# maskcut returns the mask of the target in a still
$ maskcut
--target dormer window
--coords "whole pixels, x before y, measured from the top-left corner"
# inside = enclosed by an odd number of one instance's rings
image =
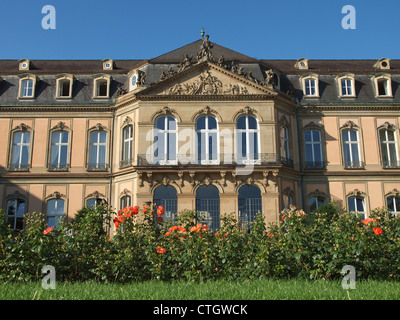
[[[304,58],[302,58],[298,60],[297,61],[295,64],[295,68],[298,69],[308,69],[308,59]]]
[[[113,70],[113,60],[109,59],[105,59],[101,62],[103,62],[103,70]]]
[[[309,97],[318,97],[319,95],[318,76],[319,75],[313,74],[312,75],[308,75],[301,77],[304,96]]]
[[[27,59],[22,59],[20,60],[19,61],[19,70],[29,70],[30,65],[30,61]]]
[[[19,87],[19,98],[34,98],[35,92],[36,80],[36,76],[32,75],[26,75],[26,74],[20,76]]]
[[[390,60],[386,58],[383,58],[379,60],[374,64],[374,67],[378,69],[382,69],[385,70],[390,69]]]
[[[346,74],[336,78],[337,80],[339,91],[339,96],[342,97],[355,97],[355,78],[353,74]]]
[[[73,75],[59,75],[58,77],[57,75],[56,94],[56,98],[71,98],[72,96]]]
[[[375,85],[376,98],[377,97],[392,97],[391,78],[392,77],[388,74],[380,74],[382,75],[374,76],[372,79]]]
[[[111,79],[111,76],[104,74],[102,75],[97,76],[94,80],[94,90],[93,94],[94,98],[109,98],[109,91]]]

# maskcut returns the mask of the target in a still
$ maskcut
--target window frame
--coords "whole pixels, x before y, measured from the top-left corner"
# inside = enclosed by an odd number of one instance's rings
[[[96,99],[109,99],[110,95],[110,86],[112,78],[110,75],[106,74],[98,74],[94,76],[93,83],[93,98]],[[105,82],[107,86],[107,94],[105,95],[99,95],[99,90],[100,90],[99,86],[100,84],[99,83],[103,81],[105,81]]]
[[[35,92],[37,80],[38,79],[36,75],[30,74],[23,74],[19,75],[19,81],[18,98],[22,100],[26,99],[29,100],[34,99],[35,97]],[[32,82],[32,86],[31,91],[32,89],[32,93],[31,95],[23,94],[23,85],[26,81],[30,81]]]
[[[325,167],[324,154],[323,133],[322,128],[315,126],[310,125],[304,127],[303,130],[304,155],[305,170],[306,169],[322,169]],[[315,155],[314,145],[315,145],[319,143],[320,151],[320,160],[316,162]],[[307,160],[307,145],[311,145],[312,153],[312,161],[308,161]],[[315,131],[319,133],[320,142],[315,142],[313,141],[314,137],[313,132]],[[311,132],[310,136],[312,141],[306,141],[306,132],[307,132],[309,131]],[[310,166],[307,164],[311,162],[313,164]]]
[[[23,216],[28,212],[27,207],[27,201],[26,197],[21,194],[17,191],[13,194],[9,195],[6,199],[5,214],[6,212],[7,225],[8,223],[10,218],[14,219],[13,225],[11,229],[14,231],[19,231],[23,230],[25,226],[25,222]],[[9,203],[13,201],[17,201],[17,207],[14,215],[9,215]],[[23,202],[24,204],[24,213],[20,216],[16,215],[19,207],[19,201]],[[22,227],[21,229],[17,228],[17,220],[19,216],[19,219],[22,219]]]
[[[56,76],[56,94],[55,98],[58,99],[71,99],[72,97],[73,84],[74,80],[74,76],[71,74],[62,74]],[[63,82],[64,84],[67,80],[69,83],[69,94],[66,96],[62,94]]]
[[[380,155],[380,160],[383,168],[400,168],[399,152],[397,135],[397,131],[394,126],[386,122],[385,124],[377,128],[378,141],[379,145]],[[391,158],[391,154],[389,146],[391,144],[395,146],[396,160],[389,159]],[[388,140],[388,131],[392,132],[394,140],[392,141]],[[381,131],[385,131],[385,136],[386,140],[384,141],[381,140]],[[384,152],[386,152],[386,156],[388,160],[384,162]],[[383,144],[385,144],[385,149],[383,145]],[[384,163],[386,162],[389,164]]]
[[[338,94],[340,98],[354,98],[356,97],[355,86],[355,75],[350,73],[346,73],[348,74],[343,74],[336,77],[336,79],[338,87]],[[343,90],[342,83],[343,80],[348,80],[350,81],[350,85],[351,86],[347,87],[347,84],[346,87],[347,88],[351,88],[351,94],[343,94]]]
[[[29,171],[30,167],[31,167],[32,153],[33,130],[27,125],[23,123],[21,123],[21,124],[15,127],[10,133],[9,150],[8,163],[7,167],[9,171]],[[25,143],[25,145],[28,145],[28,156],[27,163],[21,164],[21,157],[22,147],[20,151],[20,156],[18,164],[14,164],[13,162],[14,144],[14,136],[17,132],[21,132],[24,133],[29,132],[29,143]],[[21,136],[21,140],[22,138],[24,136]]]
[[[154,134],[153,141],[155,149],[153,151],[154,163],[158,163],[161,165],[174,165],[178,164],[178,121],[176,117],[172,115],[166,114],[167,115],[162,115],[158,117],[154,120]],[[173,150],[170,150],[170,147],[167,142],[171,140],[169,136],[175,134],[175,138],[171,141],[175,141],[175,153],[173,153]],[[156,144],[161,142],[155,140],[156,136],[157,138],[162,137],[162,141],[161,141],[163,145],[164,155],[160,155],[160,151]],[[173,119],[175,123],[175,129],[165,129],[167,126],[169,117]],[[164,129],[157,128],[157,122],[164,118]],[[155,156],[156,149],[158,154],[159,155]],[[175,156],[175,159],[170,159],[171,157]]]
[[[386,73],[382,74],[379,74],[372,77],[372,80],[374,84],[375,92],[375,97],[378,98],[391,98],[393,97],[392,92],[392,88],[391,75]],[[387,94],[381,94],[380,95],[379,84],[381,81],[385,81],[386,93]]]
[[[235,151],[237,162],[240,164],[244,164],[248,165],[259,164],[261,163],[261,153],[260,146],[261,148],[260,137],[260,128],[259,121],[256,116],[252,115],[243,114],[238,116],[236,120],[236,126],[235,130],[236,140],[235,149],[236,147],[236,153]],[[257,135],[256,139],[257,144],[256,148],[257,152],[250,152],[249,142],[256,140],[250,138],[253,133]],[[246,141],[245,143],[246,149],[246,154],[243,158],[243,149],[242,151],[243,141],[239,139],[239,135],[241,138],[244,132]],[[250,117],[254,119],[256,123],[256,129],[249,129],[249,119]],[[241,117],[245,117],[245,129],[238,128],[239,119],[243,118]],[[239,152],[239,141],[241,142],[240,146],[241,150]]]
[[[134,124],[132,123],[128,123],[124,125],[123,125],[121,129],[121,149],[120,168],[122,168],[127,167],[131,165],[133,161],[134,157],[133,152],[134,154]],[[129,154],[127,158],[125,158],[126,144],[128,144],[130,150]],[[125,131],[127,128],[131,133],[127,140],[125,137]],[[128,129],[131,128],[131,130]]]
[[[109,147],[110,131],[104,126],[99,122],[97,125],[89,129],[87,133],[87,171],[108,171],[109,163]],[[96,145],[98,145],[96,155],[96,162],[94,163],[91,162],[91,149],[92,145],[91,138],[92,133],[96,133],[95,132],[99,133],[104,132],[106,136],[106,141],[102,143],[98,142],[100,137],[98,136]],[[98,165],[102,164],[98,162],[99,158],[99,151],[100,145],[105,145],[105,151],[103,167]]]
[[[364,161],[362,145],[362,141],[363,141],[361,133],[361,128],[357,126],[353,121],[347,121],[340,129],[340,133],[341,149],[343,165],[345,169],[364,169],[365,165]],[[357,145],[358,156],[359,160],[354,162],[353,158],[352,147],[349,145],[354,143],[358,144]],[[346,161],[345,156],[345,148],[348,144],[350,160]],[[355,131],[357,135],[357,141],[351,141],[351,135],[350,131]],[[348,136],[350,140],[345,142],[343,135],[344,131],[349,131]]]
[[[46,197],[45,201],[46,219],[46,220],[48,227],[57,227],[57,223],[50,225],[49,222],[49,218],[63,217],[66,218],[67,216],[67,200],[66,196],[56,191],[52,194]],[[63,213],[61,214],[53,214],[49,215],[49,203],[52,201],[56,201],[56,206],[58,202],[59,201],[63,201]]]
[[[304,97],[311,98],[318,98],[319,96],[319,75],[315,74],[309,74],[305,75],[300,78],[301,80],[303,91],[303,93]],[[307,94],[307,82],[309,82],[310,81],[314,81],[314,94]]]
[[[219,142],[220,144],[219,126],[219,122],[217,117],[213,115],[207,114],[202,114],[197,118],[195,122],[196,140],[196,158],[198,163],[202,165],[218,165],[220,162],[220,149]],[[214,133],[216,136],[216,141],[212,144],[211,149],[215,149],[213,147],[214,143],[216,144],[216,160],[213,156],[211,160],[210,158],[210,144],[209,140]],[[199,139],[199,133],[202,138],[203,134],[205,135],[204,143],[205,141],[205,159],[203,159],[203,155],[198,151],[202,149],[202,139]],[[209,129],[209,119],[210,117],[214,118],[216,123],[216,129]],[[198,129],[197,126],[198,123],[201,118],[205,118],[205,129]]]

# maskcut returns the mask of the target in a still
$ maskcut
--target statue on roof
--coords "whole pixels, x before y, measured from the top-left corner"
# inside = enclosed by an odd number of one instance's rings
[[[212,43],[209,40],[209,35],[206,35],[206,37],[203,41],[200,47],[200,51],[198,52],[197,57],[198,61],[199,61],[204,58],[205,60],[209,61],[213,61],[214,59],[211,53],[211,50],[213,47]]]

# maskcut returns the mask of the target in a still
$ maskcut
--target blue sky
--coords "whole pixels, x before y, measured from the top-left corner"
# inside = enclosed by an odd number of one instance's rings
[[[0,40],[0,59],[106,59],[150,59],[200,39],[200,30],[204,28],[211,41],[252,57],[260,59],[296,59],[304,57],[310,59],[379,59],[385,57],[391,59],[400,59],[400,42],[396,33],[400,28],[400,2],[396,0],[249,0],[238,1],[214,0],[156,0],[152,1],[124,0],[107,1],[103,0],[0,0],[0,18],[2,29]],[[353,5],[356,10],[356,30],[346,30],[342,28],[342,8],[346,5]],[[53,5],[56,10],[56,30],[46,30],[42,28],[42,19],[45,15],[40,12],[45,5]]]

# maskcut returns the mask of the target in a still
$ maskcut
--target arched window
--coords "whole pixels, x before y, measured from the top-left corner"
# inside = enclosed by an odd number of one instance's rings
[[[253,164],[258,162],[260,158],[259,152],[259,129],[257,119],[253,116],[245,115],[238,118],[236,127],[237,131],[237,159],[239,163],[249,164]]]
[[[197,143],[197,147],[198,159],[201,164],[219,164],[219,159],[218,152],[219,148],[218,143],[218,125],[217,120],[214,116],[205,115],[207,116],[202,116],[197,119],[196,123]]]
[[[132,157],[133,133],[133,125],[128,125],[123,128],[122,133],[122,159],[121,157],[120,167],[124,167],[128,166],[132,164]]]
[[[26,130],[19,130],[13,132],[12,137],[12,142],[11,157],[9,167],[10,170],[15,171],[27,171],[29,168],[30,151],[31,139],[31,132]]]
[[[163,206],[165,210],[164,216],[163,214],[164,219],[168,219],[174,220],[176,216],[177,212],[177,194],[176,189],[172,186],[169,185],[165,186],[160,186],[156,188],[154,192],[153,203],[156,207],[159,206]]]
[[[68,169],[69,165],[68,160],[69,138],[69,131],[60,130],[58,131],[53,131],[51,134],[51,148],[50,153],[49,170],[64,171]]]
[[[390,195],[386,198],[387,206],[388,210],[397,217],[400,213],[400,197],[397,192],[397,195]]]
[[[358,196],[349,196],[348,199],[348,211],[357,213],[358,216],[363,219],[365,218],[366,211],[365,210],[365,201],[364,197]]]
[[[326,200],[324,197],[320,196],[312,196],[314,197],[310,197],[308,203],[309,207],[309,211],[310,213],[314,213],[321,205],[325,204]]]
[[[396,168],[400,167],[400,163],[398,159],[398,155],[397,144],[396,140],[395,131],[388,128],[383,128],[379,130],[379,136],[382,158],[382,164],[384,168]]]
[[[262,205],[261,194],[260,190],[257,186],[253,185],[243,185],[239,190],[238,198],[239,220],[244,228],[249,228],[249,226],[254,220],[258,212],[262,213]]]
[[[214,186],[210,185],[202,185],[197,189],[196,194],[196,209],[200,216],[202,223],[207,224],[209,228],[214,230],[220,228],[220,202],[219,193],[218,189]]]
[[[363,163],[360,156],[360,148],[359,135],[358,130],[354,129],[343,129],[342,132],[343,154],[344,160],[344,168],[363,168]]]
[[[129,195],[125,195],[120,198],[120,209],[122,209],[128,206],[131,206],[131,196]]]
[[[51,199],[47,201],[47,212],[46,210],[47,216],[47,221],[48,227],[57,227],[60,221],[64,216],[65,215],[64,210],[65,202],[64,200],[59,198],[54,198],[56,199]]]
[[[162,116],[157,118],[155,124],[154,151],[155,163],[159,162],[158,163],[162,165],[169,164],[177,164],[177,122],[175,118],[171,116]]]
[[[26,212],[26,204],[25,199],[18,197],[12,197],[14,198],[9,198],[7,202],[6,212],[8,224],[9,224],[11,229],[16,230],[22,230],[23,228],[23,216]]]
[[[284,125],[280,125],[279,131],[280,143],[280,153],[281,161],[286,164],[290,164],[290,157],[289,138],[289,131],[288,127]]]
[[[88,170],[106,170],[108,165],[107,164],[107,132],[103,130],[98,130],[90,132],[89,159]]]
[[[318,130],[309,130],[304,130],[305,150],[305,168],[323,168],[322,152],[321,137],[321,132]]]

